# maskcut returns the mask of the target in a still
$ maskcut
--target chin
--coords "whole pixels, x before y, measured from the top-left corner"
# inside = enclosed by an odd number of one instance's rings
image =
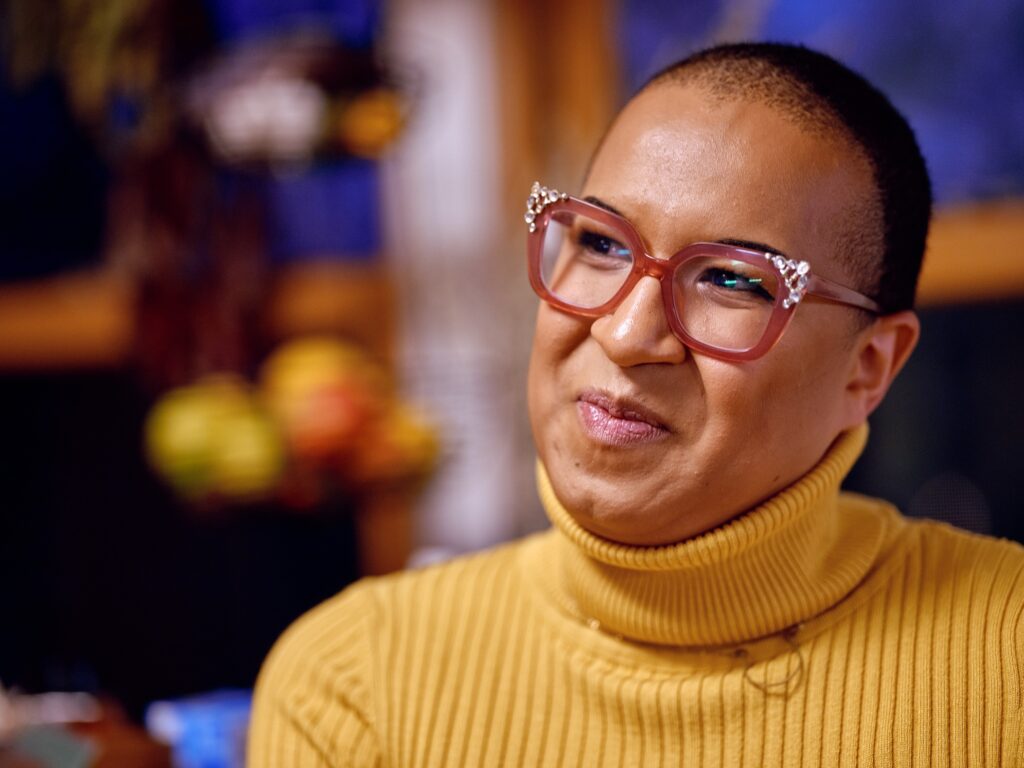
[[[584,462],[569,458],[563,463],[545,464],[556,496],[564,508],[581,527],[602,538],[619,543],[637,546],[655,546],[681,540],[692,527],[694,534],[699,532],[700,524],[694,520],[692,525],[681,525],[678,504],[671,510],[650,503],[642,504],[639,500],[653,500],[657,490],[646,486],[648,479],[632,471],[619,476],[609,476],[606,471],[589,471],[584,468]]]
[[[674,544],[701,534],[713,527],[695,519],[681,520],[677,517],[672,517],[666,520],[664,515],[652,510],[639,510],[634,508],[629,510],[596,510],[590,515],[572,515],[577,522],[591,533],[613,542],[633,546],[643,546],[654,547]]]

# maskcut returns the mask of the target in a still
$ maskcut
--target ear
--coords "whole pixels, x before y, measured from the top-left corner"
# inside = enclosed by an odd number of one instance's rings
[[[847,428],[864,422],[884,398],[891,384],[908,359],[920,336],[920,321],[913,311],[908,310],[880,317],[860,334],[855,344],[856,354],[847,385]]]

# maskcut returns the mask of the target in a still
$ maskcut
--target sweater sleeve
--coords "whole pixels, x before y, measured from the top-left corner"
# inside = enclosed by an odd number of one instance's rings
[[[1024,682],[1022,682],[1018,694],[1018,706],[1017,723],[1018,731],[1017,764],[1020,768],[1024,768]],[[1022,613],[1017,626],[1017,652],[1018,674],[1022,675],[1022,661],[1024,661],[1024,630],[1022,630],[1022,624],[1024,624],[1024,613]]]
[[[247,768],[367,768],[381,764],[378,739],[370,713],[367,673],[370,668],[367,606],[362,589],[357,585],[315,609],[292,625],[275,645],[264,664],[257,681],[248,741]]]
[[[1015,667],[1017,674],[1017,711],[1016,715],[1017,739],[1016,760],[1015,765],[1024,768],[1024,604],[1016,607],[1017,619],[1014,626],[1013,645],[1015,653]],[[1024,565],[1020,570],[1024,573]]]

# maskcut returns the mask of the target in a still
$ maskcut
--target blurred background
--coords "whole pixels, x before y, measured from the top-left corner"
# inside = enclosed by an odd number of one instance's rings
[[[1024,300],[1024,3],[1002,0],[975,6],[907,0],[846,0],[825,4],[788,0],[389,0],[3,0],[0,13],[0,759],[16,752],[40,765],[178,765],[240,765],[250,688],[266,651],[292,619],[355,579],[482,548],[545,527],[532,483],[533,453],[525,411],[525,372],[536,302],[525,280],[523,202],[533,179],[574,191],[595,142],[627,95],[662,65],[713,42],[753,39],[799,41],[833,54],[882,87],[915,126],[931,169],[939,205],[919,296],[925,330],[921,346],[873,423],[872,440],[847,487],[889,498],[909,514],[943,519],[980,532],[1023,540]]]

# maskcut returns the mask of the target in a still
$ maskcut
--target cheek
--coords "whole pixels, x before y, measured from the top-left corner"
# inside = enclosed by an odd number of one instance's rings
[[[752,474],[768,473],[767,483],[801,474],[817,461],[837,434],[836,421],[837,407],[842,398],[842,361],[824,350],[788,355],[785,347],[778,347],[747,371],[730,371],[733,375],[719,375],[713,385],[709,383],[709,397],[716,398],[715,407],[709,410],[722,420],[716,429],[721,433],[730,432],[727,439],[738,463]]]
[[[729,454],[730,460],[750,467],[765,460],[766,455],[775,454],[776,459],[793,452],[804,453],[797,447],[809,433],[807,428],[814,422],[822,404],[822,390],[824,386],[817,371],[805,370],[798,359],[789,359],[785,356],[770,354],[758,361],[736,364],[730,364],[714,360],[704,360],[701,373],[708,401],[705,439],[716,441],[722,450]]]
[[[562,398],[571,396],[563,379],[566,375],[566,367],[570,366],[573,354],[588,337],[590,321],[561,313],[542,303],[538,311],[528,373],[528,404],[531,421],[538,443],[542,441],[542,427],[549,421]]]
[[[696,430],[703,440],[711,441],[722,454],[719,458],[746,464],[744,458],[751,448],[765,439],[772,432],[774,411],[772,405],[779,397],[779,388],[774,379],[760,371],[755,377],[746,362],[736,366],[710,359],[702,366],[701,377],[707,403],[703,416],[707,421]]]

